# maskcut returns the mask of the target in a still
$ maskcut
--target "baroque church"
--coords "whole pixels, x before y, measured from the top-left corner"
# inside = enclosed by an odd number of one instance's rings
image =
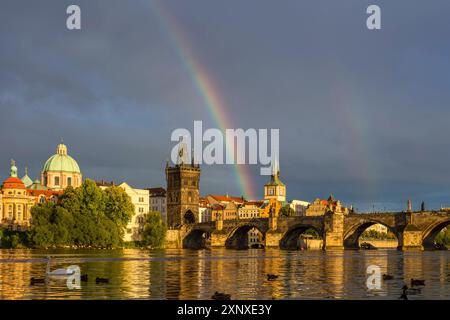
[[[31,212],[31,207],[39,203],[43,203],[47,201],[56,201],[58,196],[62,193],[64,189],[70,186],[76,188],[82,184],[82,174],[77,163],[68,153],[67,146],[61,142],[57,147],[56,153],[49,158],[45,163],[40,173],[40,177],[33,181],[29,176],[28,169],[25,167],[25,175],[20,179],[18,176],[18,169],[14,160],[11,161],[10,174],[0,187],[0,226],[9,228],[13,230],[25,230],[30,226]]]

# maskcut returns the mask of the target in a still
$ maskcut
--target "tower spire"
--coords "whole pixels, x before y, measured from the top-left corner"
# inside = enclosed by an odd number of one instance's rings
[[[275,154],[274,160],[272,164],[272,175],[274,176],[278,176],[279,174],[279,165],[277,156]]]

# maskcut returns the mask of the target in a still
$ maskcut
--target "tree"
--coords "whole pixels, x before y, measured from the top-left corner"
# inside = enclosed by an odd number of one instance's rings
[[[147,214],[146,213],[145,217],[142,243],[147,246],[149,246],[153,248],[157,248],[161,247],[164,243],[167,230],[166,224],[162,220],[160,212],[151,212]]]
[[[116,223],[119,227],[125,228],[128,223],[131,219],[134,213],[135,208],[132,203],[130,198],[122,188],[116,186],[112,186],[105,190],[105,209],[107,217]]]
[[[295,215],[295,212],[288,204],[284,206],[280,209],[280,215],[284,217],[287,217]]]
[[[54,235],[51,224],[51,218],[55,205],[51,202],[47,202],[49,203],[40,204],[36,206],[32,207],[31,212],[32,216],[31,233],[31,240],[35,247],[42,248],[47,248],[54,244]]]
[[[49,203],[40,204],[32,208],[32,217],[31,240],[34,246],[43,248],[68,246],[109,248],[121,245],[124,228],[134,213],[134,207],[131,200],[123,190],[117,187],[108,188],[104,191],[96,185],[94,181],[88,179],[78,188],[67,188],[60,197],[57,204]]]

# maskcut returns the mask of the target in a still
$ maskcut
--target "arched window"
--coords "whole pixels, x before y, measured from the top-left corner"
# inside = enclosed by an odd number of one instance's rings
[[[72,186],[72,177],[68,177],[67,180],[67,186]]]
[[[55,186],[59,186],[60,184],[60,178],[58,177],[54,177],[54,184]]]

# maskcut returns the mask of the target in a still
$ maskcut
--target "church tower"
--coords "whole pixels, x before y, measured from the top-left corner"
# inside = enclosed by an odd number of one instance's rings
[[[280,172],[278,162],[276,158],[272,166],[272,171],[271,180],[265,184],[264,189],[264,200],[275,200],[278,202],[284,203],[286,200],[286,187],[284,183],[280,181],[279,174]]]
[[[200,169],[199,165],[194,163],[193,157],[189,164],[189,159],[187,145],[182,141],[179,146],[177,162],[173,167],[166,164],[166,173],[167,191],[166,195],[167,213],[167,223],[169,228],[179,228],[181,225],[194,223],[199,221],[199,191]]]

